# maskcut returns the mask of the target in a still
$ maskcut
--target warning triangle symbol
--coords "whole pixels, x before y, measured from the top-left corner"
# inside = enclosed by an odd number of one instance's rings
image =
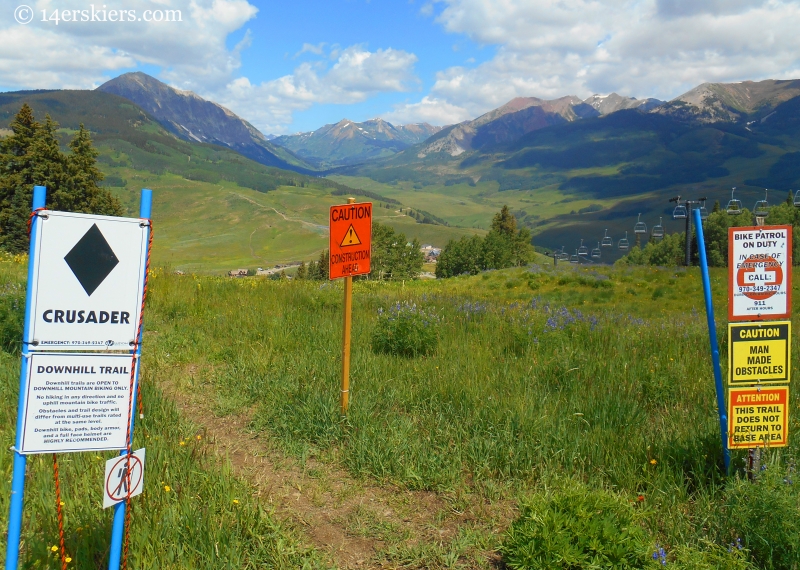
[[[352,246],[359,245],[362,243],[357,234],[352,224],[351,224],[344,237],[340,245],[340,247]]]

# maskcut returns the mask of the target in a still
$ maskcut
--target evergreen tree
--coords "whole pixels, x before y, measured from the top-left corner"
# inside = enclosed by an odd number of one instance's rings
[[[54,209],[115,216],[120,216],[124,213],[121,204],[106,190],[99,187],[99,183],[105,178],[96,165],[96,159],[99,153],[94,147],[88,130],[81,123],[79,130],[69,145],[72,152],[67,158],[67,167],[69,175],[69,183],[65,189],[54,196],[53,203]]]
[[[97,151],[93,147],[87,130],[82,126],[70,145],[72,153],[68,156],[61,152],[56,135],[58,124],[47,115],[44,124],[37,123],[31,108],[25,103],[11,122],[12,134],[0,142],[0,246],[11,252],[25,252],[28,247],[27,223],[29,218],[33,185],[47,186],[47,207],[56,210],[111,215],[123,215],[122,205],[106,190],[97,186],[103,175],[96,166]]]
[[[302,280],[307,278],[307,268],[305,264],[305,262],[301,261],[301,263],[297,270],[296,275],[295,273],[295,278],[299,280]]]
[[[27,224],[35,179],[33,173],[34,162],[31,148],[41,125],[36,122],[31,108],[25,103],[10,125],[12,134],[0,141],[0,244],[6,249],[13,252],[24,252],[27,247]]]
[[[316,265],[316,279],[323,280],[329,280],[329,250],[325,250],[321,252]]]
[[[505,235],[510,238],[513,238],[517,231],[517,225],[516,218],[512,215],[508,206],[504,205],[501,210],[493,218],[491,226],[491,230]]]

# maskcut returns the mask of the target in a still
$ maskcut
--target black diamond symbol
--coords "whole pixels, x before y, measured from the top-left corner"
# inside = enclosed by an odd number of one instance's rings
[[[70,268],[86,292],[89,297],[106,278],[119,262],[116,256],[96,224],[94,224],[64,258]]]

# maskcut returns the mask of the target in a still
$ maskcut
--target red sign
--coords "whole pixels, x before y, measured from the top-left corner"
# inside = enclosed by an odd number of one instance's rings
[[[330,208],[330,248],[329,275],[330,279],[366,274],[370,273],[371,249],[372,214],[372,203],[367,203],[335,205]]]

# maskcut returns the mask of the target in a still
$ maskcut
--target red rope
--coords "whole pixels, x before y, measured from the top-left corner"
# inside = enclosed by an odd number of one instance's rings
[[[38,215],[39,212],[44,210],[47,208],[42,207],[41,208],[37,208],[32,211],[27,222],[27,229],[28,235],[30,235],[32,226],[32,222],[34,218]]]
[[[129,402],[126,442],[127,455],[126,462],[126,472],[128,493],[125,499],[126,506],[125,521],[125,531],[123,555],[121,570],[127,570],[130,541],[130,520],[131,516],[130,501],[130,495],[132,491],[130,465],[132,450],[131,425],[131,418],[133,411],[132,401]],[[129,394],[133,395],[135,379],[137,352],[139,341],[143,328],[143,316],[147,290],[153,235],[152,221],[148,219],[149,231],[149,237],[142,300],[138,325],[133,349],[129,389]],[[137,388],[137,400],[140,416],[143,417],[143,409],[141,401],[141,380]]]
[[[67,570],[67,565],[63,523],[63,514],[61,497],[59,471],[57,459],[57,455],[54,452],[53,457],[53,461],[55,484],[57,513],[59,532],[60,550],[61,564],[62,570]]]

